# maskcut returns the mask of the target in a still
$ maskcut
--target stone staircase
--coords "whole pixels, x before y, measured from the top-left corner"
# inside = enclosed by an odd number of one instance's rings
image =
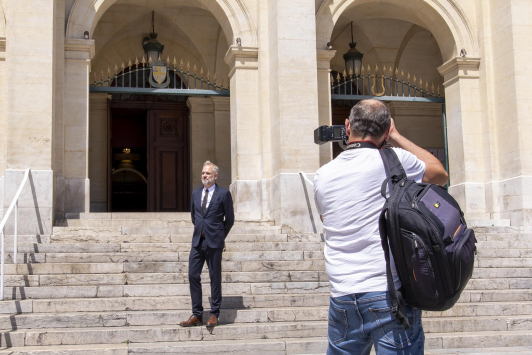
[[[324,354],[327,346],[327,324],[329,293],[323,258],[323,239],[320,234],[290,235],[268,222],[236,222],[227,241],[227,250],[223,256],[223,301],[219,327],[210,332],[204,327],[182,328],[177,324],[190,316],[191,311],[187,274],[192,227],[189,213],[142,213],[80,214],[54,228],[52,236],[19,236],[18,264],[12,264],[12,240],[7,237],[7,252],[5,301],[0,302],[0,354],[66,354],[70,355],[181,354]],[[520,346],[532,346],[532,236],[504,225],[488,226],[480,222],[477,229],[478,256],[475,274],[457,305],[447,312],[424,312],[423,320],[427,349]],[[204,269],[204,305],[207,311],[210,292],[208,273]]]

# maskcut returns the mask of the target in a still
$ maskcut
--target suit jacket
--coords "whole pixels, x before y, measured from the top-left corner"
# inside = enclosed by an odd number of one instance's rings
[[[205,236],[206,241],[209,248],[223,248],[225,239],[230,231],[234,223],[234,217],[233,202],[231,193],[227,190],[217,185],[216,186],[205,214],[203,214],[201,197],[204,187],[196,189],[192,192],[191,211],[191,218],[194,225],[194,230],[192,242],[192,247],[197,247],[201,237],[202,229]]]

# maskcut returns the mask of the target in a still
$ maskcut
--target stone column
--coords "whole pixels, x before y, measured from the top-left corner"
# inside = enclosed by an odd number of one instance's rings
[[[306,182],[298,172],[304,172],[312,180],[313,174],[320,166],[320,148],[314,144],[313,133],[320,123],[320,116],[318,102],[318,84],[317,75],[318,69],[316,51],[315,5],[313,1],[300,2],[278,0],[269,2],[269,48],[272,160],[271,201],[271,213],[277,225],[283,226],[285,232],[320,232],[321,223],[315,209],[312,185]]]
[[[88,176],[89,150],[89,83],[90,61],[94,55],[94,40],[74,39],[65,39],[65,89],[64,98],[64,161],[63,166],[64,188],[65,213],[90,212],[90,182]]]
[[[6,168],[4,176],[4,193],[3,206],[5,211],[12,201],[21,182],[25,169],[31,169],[30,177],[23,190],[19,203],[19,219],[18,230],[20,234],[36,234],[47,235],[51,234],[53,221],[53,199],[52,142],[54,110],[55,71],[54,42],[54,0],[44,0],[37,2],[29,0],[11,0],[8,7],[6,35],[7,40],[7,64],[6,71],[7,83],[6,134]],[[13,232],[13,216],[5,230],[9,235]]]
[[[262,149],[258,81],[258,49],[254,47],[231,46],[224,59],[230,68],[230,102],[231,112],[230,116],[231,138],[231,191],[235,206],[235,212],[239,214],[240,219],[262,219],[261,200],[261,188],[262,168],[261,153]]]
[[[231,182],[231,141],[230,108],[230,97],[223,97],[213,96],[211,98],[213,106],[214,120],[214,161],[221,171],[217,182],[220,186],[229,189]]]
[[[330,75],[331,71],[330,64],[331,59],[335,56],[336,52],[335,50],[317,50],[317,60],[318,72],[317,76],[318,80],[318,99],[319,121],[319,126],[325,125],[330,126],[332,123],[331,100],[331,82]],[[331,161],[333,153],[332,144],[324,144],[319,146],[320,154],[320,167]]]
[[[467,219],[490,219],[485,207],[484,175],[483,158],[481,147],[483,139],[481,130],[482,120],[480,106],[479,81],[479,74],[480,58],[472,58],[458,57],[450,60],[438,68],[439,73],[444,76],[446,107],[450,184],[449,191],[456,198],[465,214]]]
[[[532,5],[531,1],[509,0],[491,1],[483,6],[489,13],[491,34],[485,40],[490,41],[491,59],[488,63],[483,62],[483,66],[491,66],[493,71],[493,81],[489,83],[494,92],[493,96],[497,139],[498,177],[498,184],[491,184],[499,189],[501,217],[511,220],[511,225],[524,226],[525,232],[532,233],[532,99],[529,94],[532,75],[530,40],[526,40],[532,37],[532,24],[529,17],[532,12]]]
[[[190,164],[191,170],[191,178],[192,190],[202,186],[201,177],[202,165],[207,160],[213,161],[215,157],[215,147],[214,143],[215,139],[215,130],[213,110],[213,103],[210,97],[189,97],[187,100],[187,105],[190,111],[190,154],[191,160]]]
[[[90,212],[107,212],[108,208],[108,178],[110,173],[108,170],[109,166],[108,145],[108,101],[112,96],[106,93],[91,93],[89,96],[89,105],[90,109],[89,114],[90,119],[89,130],[89,169],[90,191]]]

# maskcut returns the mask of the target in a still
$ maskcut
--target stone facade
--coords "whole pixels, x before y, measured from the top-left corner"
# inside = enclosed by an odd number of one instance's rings
[[[108,211],[108,102],[116,99],[111,94],[89,93],[89,82],[143,56],[142,38],[150,32],[152,10],[160,42],[166,46],[162,56],[195,66],[230,83],[230,98],[188,95],[190,155],[190,189],[198,187],[201,164],[209,159],[221,167],[220,184],[231,189],[240,220],[271,220],[289,232],[318,232],[322,229],[313,203],[312,188],[299,173],[304,172],[309,178],[321,166],[332,159],[332,145],[315,146],[312,131],[320,125],[332,123],[337,103],[331,101],[329,74],[344,71],[343,53],[347,51],[351,36],[349,25],[353,21],[353,36],[359,50],[364,53],[363,67],[385,66],[439,87],[446,100],[447,134],[451,190],[470,219],[489,220],[503,219],[532,231],[531,178],[531,100],[525,93],[532,76],[530,43],[532,2],[524,0],[379,0],[269,0],[18,0],[0,0],[0,196],[4,210],[9,206],[25,169],[32,169],[20,202],[21,234],[50,234],[53,223],[71,213]],[[389,103],[400,132],[426,149],[444,149],[441,104]],[[332,43],[332,50],[326,50],[328,41]]]

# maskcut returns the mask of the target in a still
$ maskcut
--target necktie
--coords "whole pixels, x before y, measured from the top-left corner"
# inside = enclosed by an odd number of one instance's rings
[[[205,215],[206,211],[208,197],[209,191],[207,188],[205,191],[205,195],[203,200],[202,205],[203,214]]]

